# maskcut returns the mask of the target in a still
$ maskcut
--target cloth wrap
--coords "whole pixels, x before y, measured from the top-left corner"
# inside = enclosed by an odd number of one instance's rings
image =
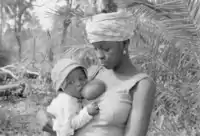
[[[90,43],[92,43],[102,41],[122,41],[130,39],[134,34],[135,26],[135,18],[131,12],[123,10],[121,10],[117,12],[107,13],[103,13],[95,15],[85,20],[87,37]]]

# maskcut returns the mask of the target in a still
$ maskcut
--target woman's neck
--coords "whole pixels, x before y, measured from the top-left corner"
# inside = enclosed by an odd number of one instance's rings
[[[129,55],[125,56],[124,56],[121,62],[118,67],[117,66],[114,70],[113,68],[113,72],[114,72],[119,75],[127,76],[131,76],[137,73],[138,72],[136,67],[133,65],[129,57],[127,56]]]

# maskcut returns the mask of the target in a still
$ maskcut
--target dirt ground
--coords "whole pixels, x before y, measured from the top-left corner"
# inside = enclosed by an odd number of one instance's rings
[[[44,109],[45,105],[50,101],[52,97],[45,94],[33,94],[26,98],[12,98],[14,97],[8,98],[2,98],[0,101],[0,122],[1,120],[0,127],[0,136],[45,136],[44,132],[41,131],[41,127],[36,119],[36,114],[39,109]]]

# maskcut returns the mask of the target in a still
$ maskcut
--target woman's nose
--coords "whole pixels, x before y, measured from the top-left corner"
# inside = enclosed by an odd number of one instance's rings
[[[97,57],[101,60],[104,59],[105,55],[104,54],[101,50],[97,50],[96,53]]]

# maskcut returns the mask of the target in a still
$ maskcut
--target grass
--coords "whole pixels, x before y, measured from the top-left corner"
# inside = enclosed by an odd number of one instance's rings
[[[48,90],[39,89],[40,87],[39,88],[40,85],[34,87],[37,87],[37,89],[32,88],[28,87],[30,88],[24,92],[28,94],[26,98],[21,98],[14,96],[10,96],[6,98],[1,98],[0,103],[1,108],[0,111],[0,118],[1,122],[0,127],[0,131],[2,135],[15,136],[13,135],[26,136],[45,136],[44,132],[42,132],[41,127],[37,121],[36,118],[36,114],[40,109],[44,109],[48,103],[49,103],[52,98],[52,93],[49,93]]]

